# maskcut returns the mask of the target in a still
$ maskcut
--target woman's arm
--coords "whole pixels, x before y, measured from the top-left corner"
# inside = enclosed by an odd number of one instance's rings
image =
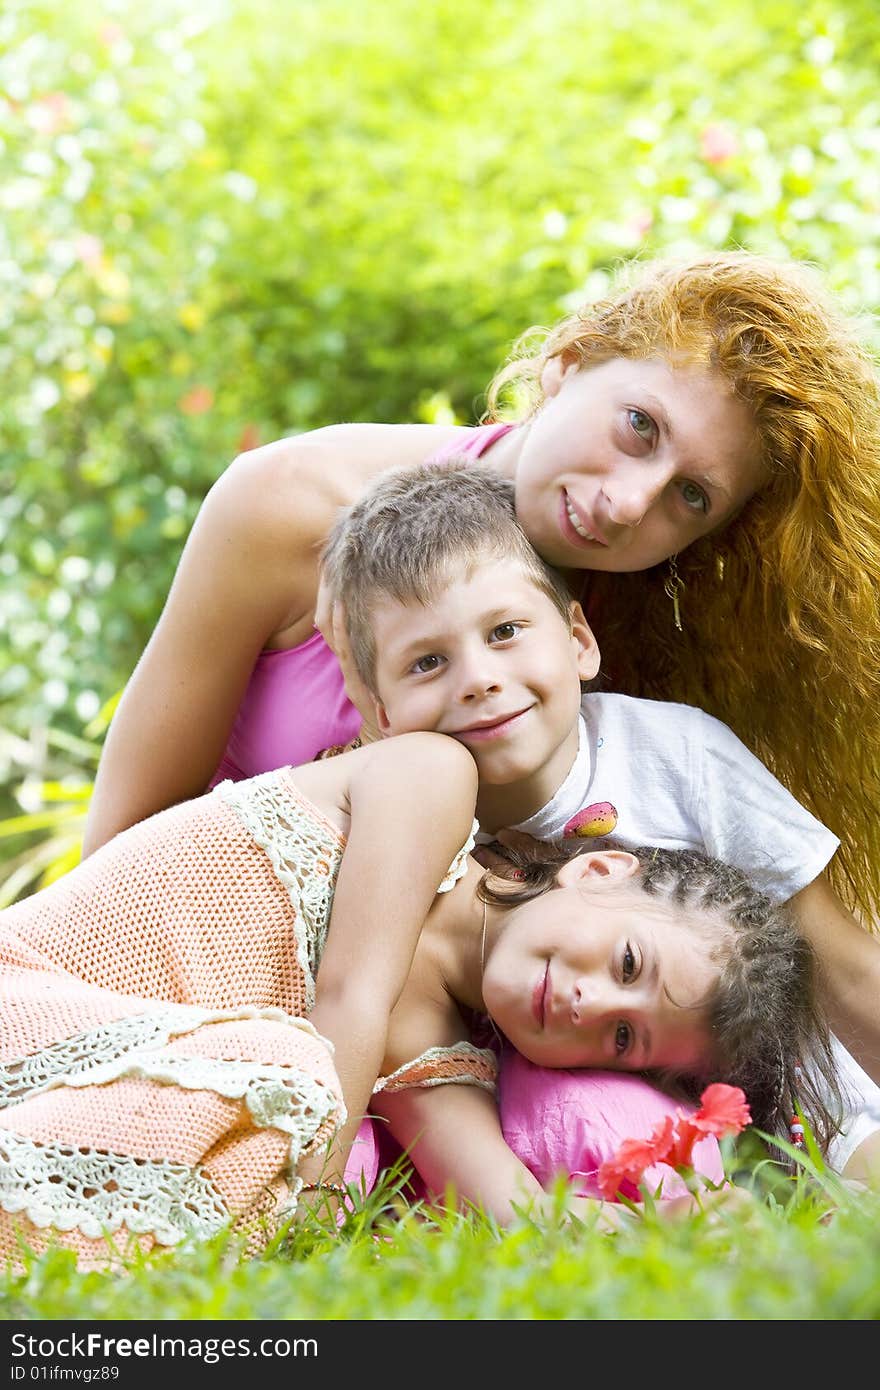
[[[110,728],[100,765],[86,831],[84,851],[87,855],[121,829],[169,805],[204,791],[220,760],[257,656],[263,648],[286,649],[308,639],[313,629],[320,552],[339,509],[356,499],[374,475],[388,468],[417,462],[445,443],[456,430],[424,425],[342,424],[285,439],[243,455],[228,468],[206,497],[185,547],[163,613],[126,689]]]
[[[327,495],[312,479],[313,461],[292,443],[284,442],[237,458],[209,492],[192,529],[159,622],[129,682],[109,730],[99,770],[85,836],[84,854],[90,853],[118,831],[168,805],[203,792],[219,762],[257,655],[277,634],[290,629],[309,612],[315,586],[315,547],[326,525]],[[290,488],[292,477],[301,476],[304,505],[293,505]]]
[[[405,734],[362,751],[350,785],[351,826],[335,891],[327,941],[316,980],[316,1002],[309,1021],[334,1044],[334,1060],[346,1103],[348,1122],[335,1141],[324,1175],[339,1183],[351,1142],[366,1111],[386,1054],[389,1019],[406,982],[421,930],[442,878],[471,831],[477,786],[477,771],[469,752],[441,734]],[[302,1175],[312,1179],[317,1158],[309,1168],[301,1166]]]
[[[864,927],[849,913],[832,888],[824,873],[792,898],[789,905],[796,915],[801,930],[814,947],[820,963],[820,993],[832,1030],[864,1070],[880,1085],[880,938]]]

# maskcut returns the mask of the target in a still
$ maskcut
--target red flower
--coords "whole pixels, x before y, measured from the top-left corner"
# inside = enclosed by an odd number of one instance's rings
[[[673,1139],[673,1119],[667,1114],[647,1138],[630,1138],[623,1141],[611,1159],[605,1161],[599,1168],[598,1179],[600,1190],[607,1200],[612,1200],[618,1191],[625,1190],[628,1184],[637,1189],[647,1168],[658,1162],[664,1161]]]
[[[676,1169],[693,1167],[693,1148],[705,1135],[692,1123],[692,1117],[683,1115],[679,1112],[675,1136],[665,1161]]]
[[[690,1117],[678,1110],[674,1118],[668,1113],[655,1127],[647,1139],[625,1139],[612,1157],[601,1164],[598,1173],[599,1188],[605,1200],[613,1200],[617,1194],[638,1199],[640,1185],[648,1168],[657,1163],[665,1163],[674,1169],[693,1168],[693,1148],[709,1134],[719,1137],[738,1133],[752,1121],[743,1090],[718,1082],[706,1088],[701,1097],[701,1107]]]
[[[730,1134],[737,1134],[752,1121],[744,1092],[739,1088],[720,1083],[715,1083],[706,1088],[702,1094],[700,1107],[690,1121],[694,1128],[704,1134],[711,1134],[721,1137]]]

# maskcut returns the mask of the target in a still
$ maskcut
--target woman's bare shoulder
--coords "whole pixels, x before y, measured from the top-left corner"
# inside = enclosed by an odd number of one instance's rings
[[[451,438],[448,428],[419,425],[352,424],[334,425],[276,441],[238,456],[214,484],[201,507],[188,548],[200,556],[221,556],[224,568],[240,575],[248,593],[258,589],[275,615],[270,632],[260,632],[264,645],[286,647],[303,640],[313,623],[320,554],[340,509],[354,503],[373,478],[386,469],[415,464],[442,447]]]
[[[263,494],[283,499],[289,492],[300,506],[306,499],[304,488],[314,498],[331,500],[337,505],[344,505],[356,498],[372,476],[391,468],[417,464],[451,443],[466,428],[413,424],[353,423],[335,424],[278,440],[250,451],[234,460],[220,480],[232,489],[248,491],[258,485]]]

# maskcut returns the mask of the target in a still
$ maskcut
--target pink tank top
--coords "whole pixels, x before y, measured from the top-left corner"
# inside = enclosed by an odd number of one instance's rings
[[[296,765],[313,760],[322,749],[354,739],[361,724],[360,716],[345,694],[341,671],[335,657],[317,628],[306,641],[290,649],[263,651],[258,657],[232,729],[227,747],[210,785],[225,779],[239,780],[286,765]],[[516,426],[496,423],[473,428],[462,443],[461,437],[429,458],[428,462],[440,462],[454,455],[478,459],[492,444]]]

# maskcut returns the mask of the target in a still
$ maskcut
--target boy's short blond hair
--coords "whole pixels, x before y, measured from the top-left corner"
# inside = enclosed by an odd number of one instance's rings
[[[536,587],[550,598],[570,631],[572,597],[561,574],[542,561],[516,520],[514,486],[485,465],[454,458],[444,462],[383,472],[358,501],[339,515],[322,554],[322,573],[333,599],[343,602],[352,655],[360,677],[375,694],[376,654],[372,617],[376,603],[388,596],[401,603],[430,603],[448,584],[485,559],[517,559]]]

